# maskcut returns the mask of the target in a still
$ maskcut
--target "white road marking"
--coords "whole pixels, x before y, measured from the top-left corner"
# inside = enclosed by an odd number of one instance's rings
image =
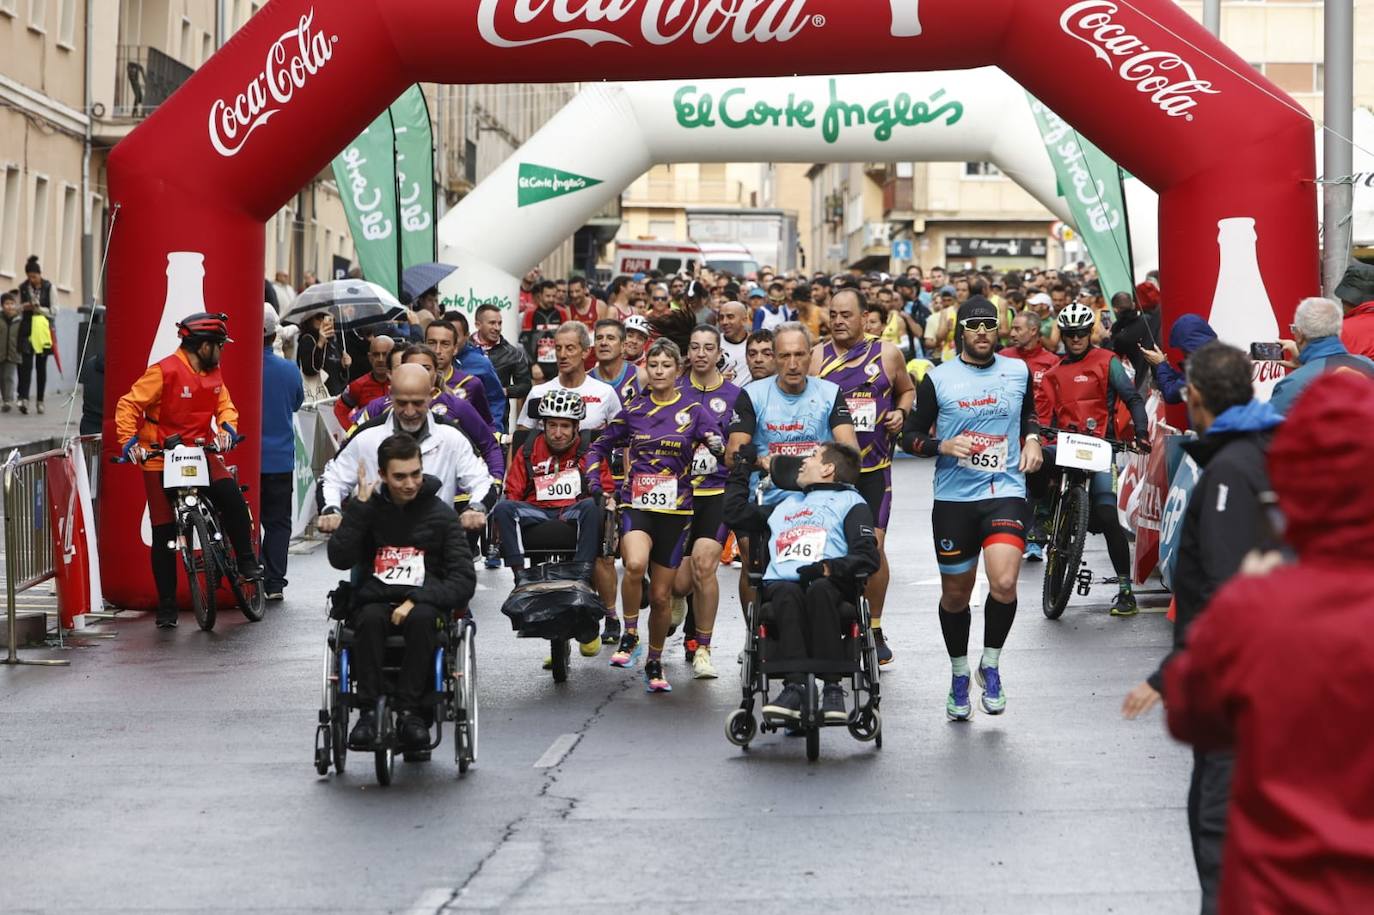
[[[425,891],[407,911],[409,915],[433,915],[447,905],[454,891],[446,888],[432,888]]]
[[[556,739],[539,759],[533,764],[533,768],[551,768],[557,766],[572,749],[580,739],[580,735],[571,733],[562,735]]]

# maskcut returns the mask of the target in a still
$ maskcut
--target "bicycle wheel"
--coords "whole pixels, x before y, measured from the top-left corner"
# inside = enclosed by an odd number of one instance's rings
[[[219,571],[214,552],[216,548],[211,538],[205,517],[197,512],[190,515],[191,524],[183,545],[183,562],[186,570],[192,606],[198,624],[203,631],[212,631],[216,621],[216,608],[215,593],[218,583]]]
[[[1075,580],[1086,542],[1089,509],[1087,489],[1079,483],[1067,487],[1061,495],[1055,517],[1053,534],[1047,551],[1042,593],[1042,610],[1047,619],[1058,619],[1066,608]]]
[[[249,621],[258,622],[265,617],[265,597],[260,579],[243,579],[236,567],[231,570],[226,569],[226,575],[230,582],[232,592],[240,609]]]

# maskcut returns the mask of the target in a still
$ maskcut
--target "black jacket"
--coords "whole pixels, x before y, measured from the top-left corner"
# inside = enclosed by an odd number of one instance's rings
[[[328,559],[336,569],[347,570],[361,564],[368,570],[355,595],[355,606],[371,603],[398,604],[407,599],[446,611],[466,608],[474,593],[476,580],[467,538],[452,507],[435,497],[440,487],[438,479],[427,475],[418,497],[406,506],[396,506],[382,484],[367,501],[352,499],[344,510],[341,524],[328,541]],[[417,587],[384,584],[371,572],[377,549],[388,546],[413,547],[424,552],[425,582]]]
[[[871,509],[867,504],[859,504],[850,510],[844,519],[844,535],[849,548],[848,556],[828,560],[831,580],[843,586],[851,583],[857,575],[872,575],[879,568],[880,558]],[[749,461],[737,461],[729,476],[724,496],[724,518],[729,527],[742,534],[769,534],[769,518],[776,506],[759,505],[751,500],[749,482],[753,467]],[[803,458],[779,456],[772,459],[770,469],[774,484],[780,488],[808,492],[842,487],[830,484],[817,484],[802,490],[796,480]]]
[[[505,390],[506,397],[512,401],[526,398],[532,386],[532,377],[529,358],[523,349],[502,338],[493,348],[480,347],[491,362],[498,378]]]
[[[1182,446],[1203,470],[1191,496],[1182,524],[1174,582],[1176,613],[1172,650],[1147,681],[1157,690],[1162,690],[1163,667],[1186,644],[1187,631],[1222,585],[1235,575],[1246,555],[1257,547],[1275,546],[1265,532],[1270,529],[1260,499],[1270,488],[1265,455],[1270,436],[1267,431],[1210,434]]]

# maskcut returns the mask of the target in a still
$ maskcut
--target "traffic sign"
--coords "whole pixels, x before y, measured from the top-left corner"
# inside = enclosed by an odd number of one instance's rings
[[[891,248],[891,258],[896,260],[910,261],[913,257],[913,242],[909,239],[901,239],[892,241]]]

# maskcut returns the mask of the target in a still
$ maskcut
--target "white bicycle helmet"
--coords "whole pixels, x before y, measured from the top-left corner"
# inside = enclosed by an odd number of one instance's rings
[[[625,319],[624,326],[627,333],[633,331],[641,333],[646,339],[652,336],[649,322],[643,315],[631,315]]]
[[[1074,302],[1066,306],[1057,316],[1056,322],[1061,330],[1084,330],[1091,329],[1095,322],[1095,312],[1084,303]]]
[[[538,407],[539,419],[567,419],[581,423],[586,417],[586,408],[584,400],[578,392],[560,388],[554,388],[541,395]]]

